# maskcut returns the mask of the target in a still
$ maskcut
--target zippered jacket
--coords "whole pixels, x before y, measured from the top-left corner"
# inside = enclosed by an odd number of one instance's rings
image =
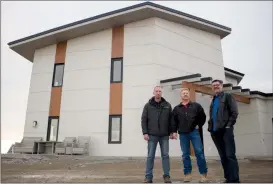
[[[206,115],[203,108],[199,103],[195,102],[190,102],[185,106],[182,104],[180,104],[174,107],[173,113],[174,123],[173,127],[175,132],[178,131],[178,133],[188,133],[193,131],[197,125],[201,128],[205,123],[206,119]]]
[[[169,136],[172,131],[172,123],[173,119],[172,114],[172,108],[170,103],[166,101],[163,97],[161,97],[161,101],[159,103],[154,100],[153,96],[144,106],[141,118],[142,133],[145,134],[156,136]]]

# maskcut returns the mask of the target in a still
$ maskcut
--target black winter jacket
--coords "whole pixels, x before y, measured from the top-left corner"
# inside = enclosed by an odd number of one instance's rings
[[[188,133],[193,131],[197,125],[201,128],[204,124],[206,120],[206,115],[205,115],[203,107],[198,103],[194,102],[190,102],[187,104],[187,108],[182,104],[176,105],[173,111],[173,113],[174,125],[173,125],[175,132],[182,133]]]
[[[219,104],[217,114],[216,131],[224,128],[228,126],[231,127],[236,123],[236,120],[238,116],[238,109],[236,100],[234,99],[230,93],[221,92],[219,95]],[[208,122],[208,131],[211,132],[213,127],[212,120],[212,115],[213,101],[215,98],[214,96],[210,106],[210,118]]]
[[[141,119],[142,131],[143,135],[146,134],[156,136],[169,136],[171,132],[172,133],[171,129],[172,115],[172,108],[170,103],[166,101],[163,97],[161,97],[161,101],[158,103],[155,101],[153,96],[145,105],[143,110]]]

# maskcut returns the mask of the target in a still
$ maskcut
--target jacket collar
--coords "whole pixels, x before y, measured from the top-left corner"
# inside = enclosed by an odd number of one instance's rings
[[[160,102],[156,102],[155,99],[155,97],[153,97],[149,99],[149,103],[152,105],[156,106],[160,104],[160,105],[164,105],[166,102],[165,98],[161,97],[161,101]]]
[[[192,105],[192,101],[189,101],[188,105],[187,103],[188,106]],[[183,106],[184,106],[181,101],[179,105],[180,107]]]
[[[213,101],[216,97],[216,96],[220,98],[222,98],[224,94],[223,90],[222,93],[221,91],[218,95],[214,95],[213,97]]]

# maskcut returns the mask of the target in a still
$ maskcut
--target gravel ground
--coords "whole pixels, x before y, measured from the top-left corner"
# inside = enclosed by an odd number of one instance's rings
[[[23,155],[2,155],[2,178],[1,183],[19,183],[39,182],[47,183],[66,182],[111,183],[138,183],[143,182],[145,165],[145,158],[128,158],[94,157],[59,156]],[[273,161],[267,160],[245,160],[239,160],[240,168],[240,175],[242,182],[246,182],[250,183],[255,182],[266,182],[271,183],[273,182],[272,175],[273,174],[272,169]],[[223,180],[223,174],[220,162],[216,160],[207,160],[209,173],[208,172],[209,182],[219,182]],[[171,158],[171,175],[173,183],[178,183],[182,182],[183,176],[180,159],[176,158]],[[161,159],[156,157],[154,171],[154,182],[162,182],[162,172]],[[198,182],[199,176],[195,161],[193,160],[193,182]]]

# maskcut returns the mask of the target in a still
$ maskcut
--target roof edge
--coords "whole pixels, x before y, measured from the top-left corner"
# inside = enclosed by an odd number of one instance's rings
[[[243,77],[245,74],[242,73],[231,69],[226,67],[224,67],[224,70],[235,74],[239,75]]]
[[[115,14],[141,7],[145,6],[149,6],[161,9],[167,11],[193,19],[206,23],[212,26],[215,26],[219,28],[224,29],[231,32],[231,28],[221,25],[211,21],[185,13],[174,9],[170,8],[157,4],[150,2],[144,2],[142,3],[141,3],[123,8],[112,11],[98,15],[80,20],[78,21],[67,24],[57,27],[38,33],[19,39],[12,41],[8,43],[8,46],[11,46],[30,39],[40,36],[67,28],[83,23],[101,18]]]

